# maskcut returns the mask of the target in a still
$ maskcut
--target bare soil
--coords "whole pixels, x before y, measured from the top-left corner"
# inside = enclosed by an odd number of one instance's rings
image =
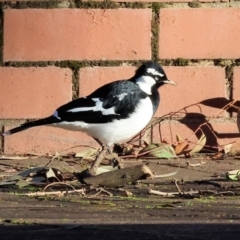
[[[172,239],[210,239],[240,239],[240,182],[226,180],[219,177],[222,173],[236,169],[240,169],[240,161],[236,159],[212,160],[205,160],[205,164],[195,167],[187,166],[185,158],[178,160],[148,160],[150,169],[158,174],[166,174],[179,170],[176,175],[156,180],[144,180],[138,184],[125,186],[123,187],[134,194],[130,198],[118,189],[106,189],[115,195],[112,197],[102,194],[97,195],[91,194],[84,197],[76,195],[61,197],[57,196],[47,197],[33,197],[22,196],[18,195],[26,190],[0,187],[0,239],[34,239],[38,240],[43,239],[92,239]],[[6,168],[13,165],[19,168],[32,165],[36,166],[43,165],[49,160],[44,158],[24,160],[0,160],[0,168]],[[171,197],[153,196],[148,193],[148,188],[165,192],[174,192],[178,191],[172,178],[178,180],[178,185],[183,193],[191,193],[191,191],[200,191],[198,195],[186,194]],[[55,161],[51,164],[57,167],[69,168],[64,161]],[[200,163],[202,159],[189,159],[190,164]],[[86,162],[78,165],[79,169],[86,166]]]

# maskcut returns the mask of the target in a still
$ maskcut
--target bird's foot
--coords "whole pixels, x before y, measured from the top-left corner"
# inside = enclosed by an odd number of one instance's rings
[[[123,168],[121,159],[118,155],[117,153],[110,153],[106,155],[105,158],[105,159],[109,160],[112,166],[115,167],[119,167],[117,168],[121,169]]]
[[[92,176],[96,175],[96,173],[97,169],[107,153],[109,152],[109,147],[105,146],[104,144],[102,147],[102,149],[97,156],[95,160],[88,171],[89,175]]]
[[[90,168],[85,170],[79,174],[77,176],[80,182],[84,183],[84,178],[86,178],[91,177],[96,175],[97,170],[103,159],[105,159],[109,160],[114,167],[122,168],[121,160],[116,153],[112,153],[111,149],[107,146],[106,145],[102,145],[102,149],[101,149],[96,157],[95,161],[92,164]]]

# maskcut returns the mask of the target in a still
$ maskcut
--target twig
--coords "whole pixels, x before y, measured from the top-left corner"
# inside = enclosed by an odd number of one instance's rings
[[[180,195],[184,194],[184,193],[180,188],[176,179],[174,179],[174,182],[177,189]]]
[[[230,107],[234,105],[234,103],[240,99],[240,97],[238,98],[235,100],[234,100],[226,105],[221,109],[214,115],[211,116],[208,120],[208,121],[201,124],[198,127],[192,134],[188,139],[190,140],[202,126],[207,125],[212,133],[213,133],[217,140],[218,138],[215,134],[210,128],[207,124],[209,124],[209,123],[213,118],[217,116],[222,112],[226,110]]]
[[[73,186],[67,183],[59,182],[55,182],[48,184],[43,190],[44,193],[48,187],[56,185],[63,185],[71,187],[72,189],[76,190]]]
[[[187,164],[187,166],[191,167],[202,166],[207,163],[202,161],[199,163],[193,164],[188,161],[186,162]]]
[[[175,171],[167,174],[162,174],[154,175],[154,179],[158,178],[162,178],[169,177],[175,175],[179,172],[179,169]]]
[[[60,156],[60,154],[59,153],[55,153],[55,155],[43,166],[45,167],[49,165],[53,160]]]
[[[54,195],[58,195],[63,196],[67,194],[78,193],[83,193],[81,194],[85,195],[85,189],[75,189],[77,190],[63,191],[47,192],[42,192],[30,193],[26,193],[20,194],[18,195],[25,196],[32,196],[36,197],[41,196]]]
[[[102,192],[103,192],[110,196],[111,198],[113,195],[113,194],[106,190],[101,187],[100,188],[96,188],[96,191],[99,191],[97,193],[91,196],[88,197],[90,198],[95,197],[101,193]]]
[[[160,195],[160,196],[169,197],[175,197],[175,195],[179,195],[179,192],[172,192],[168,193],[159,191],[157,190],[150,189],[147,191],[151,194]]]
[[[222,191],[224,192],[220,192],[213,194],[215,195],[219,195],[230,194],[234,195],[236,194],[232,191]]]

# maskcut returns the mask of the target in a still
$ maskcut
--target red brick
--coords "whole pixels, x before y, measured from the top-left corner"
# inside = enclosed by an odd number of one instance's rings
[[[114,81],[124,79],[128,79],[134,75],[136,68],[134,67],[129,66],[125,66],[123,67],[89,67],[80,69],[80,73],[79,74],[80,78],[79,83],[79,96],[84,96],[88,95],[93,92],[96,88],[98,88],[103,85]]]
[[[159,57],[164,59],[179,58],[186,58],[201,59],[206,58],[210,59],[219,58],[239,58],[240,52],[240,48],[236,47],[240,41],[240,8],[229,8],[189,9],[172,9],[160,9],[160,23],[159,27],[160,31],[159,40]]]
[[[93,147],[100,147],[92,138],[88,136],[84,133],[80,132],[69,131],[57,128],[51,127],[43,127],[38,127],[27,130],[13,135],[7,136],[4,139],[4,153],[7,154],[32,153],[36,153],[40,154],[61,152],[64,151],[64,153],[69,152],[76,152],[80,151],[85,147],[80,145],[87,145]]]
[[[47,116],[53,113],[56,108],[72,99],[72,73],[70,69],[59,68],[55,67],[35,68],[34,67],[26,68],[0,67],[0,82],[2,87],[0,89],[0,118],[39,118]]]
[[[240,80],[239,82],[240,76],[240,67],[234,67],[233,72],[233,86],[232,91],[233,99],[236,100],[238,99],[238,102],[240,102]],[[237,113],[237,110],[236,112],[232,112],[232,116],[240,118],[240,113]],[[239,106],[239,103],[237,103],[237,106]]]
[[[184,139],[190,140],[193,143],[197,143],[197,142],[201,135],[200,130],[198,133],[198,138],[194,133],[201,123],[190,123],[188,124],[176,123],[176,121],[170,121],[169,123],[165,122],[159,126],[158,125],[154,126],[152,138],[153,138],[153,142],[159,142],[163,139],[167,140],[167,142],[172,143],[176,143],[176,135],[178,134]],[[217,146],[216,142],[221,145],[225,145],[233,142],[238,140],[240,136],[239,129],[238,131],[237,123],[229,122],[226,121],[221,123],[212,123],[211,125],[212,129],[218,137],[217,141],[213,134],[207,126],[203,127],[203,131],[206,136],[207,142],[206,144],[210,146]],[[195,145],[191,144],[191,148]]]
[[[150,9],[75,9],[6,9],[4,13],[4,61],[35,61],[58,60],[104,60],[108,59],[121,60],[151,59],[151,19],[152,17]]]
[[[233,99],[239,99],[240,102],[240,67],[234,67],[233,74]]]
[[[181,111],[177,116],[183,116],[187,113],[200,113],[206,116],[211,116],[215,114],[219,109],[202,105],[195,105],[201,101],[218,97],[226,97],[226,93],[225,86],[226,82],[225,77],[225,72],[224,68],[212,66],[204,67],[195,66],[181,67],[170,67],[163,67],[166,71],[168,78],[176,82],[179,86],[168,85],[164,85],[160,90],[160,94],[161,98],[160,105],[156,114],[154,115],[159,117],[169,113],[178,111],[183,108],[188,107],[186,109]],[[218,116],[225,116],[225,113],[223,113]],[[195,106],[186,107],[193,104]]]

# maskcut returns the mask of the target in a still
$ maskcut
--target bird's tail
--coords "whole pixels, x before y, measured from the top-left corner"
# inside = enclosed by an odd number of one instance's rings
[[[14,128],[3,133],[3,136],[5,136],[13,134],[27,129],[30,128],[38,126],[46,125],[55,123],[59,122],[59,119],[55,118],[57,117],[52,116],[42,119],[34,121],[28,122],[23,124],[18,127]]]

